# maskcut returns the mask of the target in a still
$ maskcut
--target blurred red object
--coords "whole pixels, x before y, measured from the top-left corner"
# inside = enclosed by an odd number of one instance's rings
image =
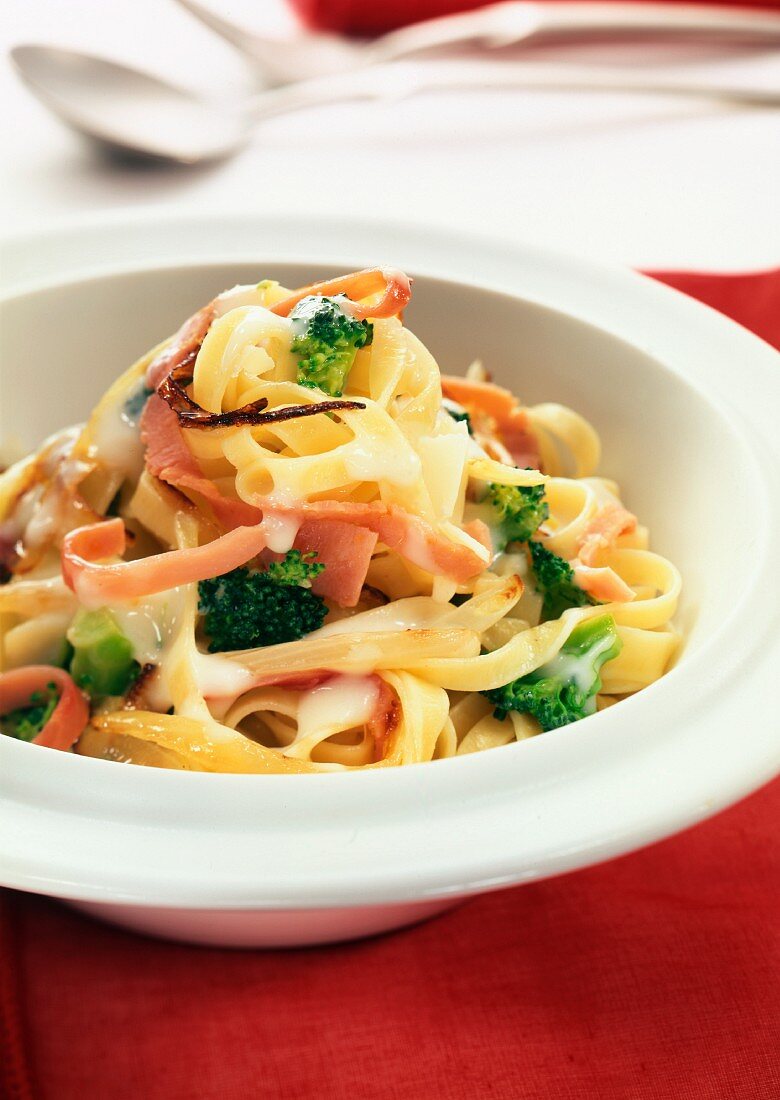
[[[313,29],[362,36],[377,35],[411,23],[484,6],[496,0],[391,0],[386,4],[367,3],[363,0],[289,0],[292,6],[306,25]],[[728,0],[727,6],[737,6],[780,10],[780,0]],[[719,0],[684,0],[690,3],[717,3]],[[677,0],[661,0],[667,3],[675,3]]]

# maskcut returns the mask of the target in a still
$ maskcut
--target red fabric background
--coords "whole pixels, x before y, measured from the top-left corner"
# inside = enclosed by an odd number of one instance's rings
[[[4,1100],[288,1100],[397,1100],[772,1100],[780,1094],[777,1035],[780,1012],[780,857],[777,840],[780,781],[694,830],[633,855],[568,876],[484,896],[419,927],[355,944],[282,952],[236,952],[165,944],[103,926],[43,898],[0,891],[0,1097]],[[667,274],[663,279],[721,308],[780,346],[780,270],[762,275],[725,277]]]
[[[410,23],[483,6],[496,0],[388,0],[384,3],[368,3],[364,0],[290,0],[291,5],[307,25],[315,29],[362,35],[375,35]],[[729,6],[737,6],[775,9],[780,7],[780,0],[728,0]],[[719,0],[686,0],[695,3],[717,3]],[[661,0],[672,4],[676,0]]]

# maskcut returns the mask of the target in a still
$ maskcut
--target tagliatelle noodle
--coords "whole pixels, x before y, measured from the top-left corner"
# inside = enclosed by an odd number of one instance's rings
[[[599,437],[591,425],[577,413],[567,407],[554,403],[545,403],[529,407],[527,411],[529,423],[539,440],[544,470],[553,475],[563,474],[568,465],[567,456],[573,463],[572,477],[582,478],[594,473],[600,461],[601,449]]]
[[[616,483],[594,475],[600,459],[600,437],[577,412],[551,402],[524,408],[492,385],[481,367],[456,392],[495,401],[495,436],[485,435],[491,415],[474,409],[481,428],[476,437],[443,406],[440,370],[431,353],[391,310],[409,292],[402,279],[380,269],[340,279],[332,285],[372,295],[356,311],[372,323],[372,339],[357,351],[342,397],[363,407],[317,412],[315,407],[333,396],[299,384],[292,303],[303,295],[269,282],[225,292],[182,328],[175,341],[155,347],[112,384],[82,430],[45,443],[38,453],[0,476],[0,536],[9,531],[22,551],[9,582],[0,587],[0,668],[47,663],[80,603],[58,574],[58,552],[69,531],[117,513],[127,528],[126,560],[205,547],[255,515],[276,554],[290,549],[303,523],[338,517],[379,532],[356,609],[330,604],[324,627],[296,641],[227,653],[207,654],[196,583],[184,583],[148,598],[118,600],[107,608],[129,635],[140,665],[153,658],[139,697],[105,701],[95,708],[75,751],[104,758],[186,770],[295,774],[395,766],[468,754],[536,736],[540,725],[526,713],[498,719],[484,694],[551,662],[578,624],[599,615],[612,615],[623,650],[602,668],[598,710],[658,680],[672,663],[681,643],[672,623],[682,583],[671,562],[649,550],[647,528],[614,520],[622,500]],[[556,620],[539,622],[542,604],[524,548],[495,554],[500,519],[480,504],[489,526],[464,520],[492,483],[523,488],[542,485],[550,513],[534,537],[585,578],[588,569],[612,576],[620,601],[568,609]],[[212,417],[255,406],[277,417],[205,429],[166,419],[172,435],[161,482],[149,457],[159,440],[147,440],[146,468],[138,420],[151,383],[159,386],[172,364],[192,365],[183,382],[188,400]],[[504,422],[521,441],[537,443],[542,470],[515,468],[500,433]],[[133,623],[142,620],[157,640],[151,650]],[[178,480],[183,463],[199,477]],[[587,544],[587,564],[577,557]]]

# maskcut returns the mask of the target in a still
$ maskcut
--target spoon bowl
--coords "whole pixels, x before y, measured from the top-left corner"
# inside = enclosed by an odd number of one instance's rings
[[[423,70],[409,62],[370,65],[338,76],[321,77],[268,89],[233,105],[204,100],[193,91],[179,88],[158,77],[108,59],[66,49],[35,45],[15,46],[10,55],[21,78],[38,99],[69,126],[111,152],[187,165],[193,165],[227,158],[245,147],[254,128],[268,118],[344,101],[396,99],[423,91],[473,88],[623,92],[697,97],[751,105],[780,106],[780,89],[698,82],[695,73],[664,78],[624,69],[526,62],[517,66],[503,66],[487,61],[464,67],[462,62],[438,62],[434,68]]]
[[[70,127],[114,152],[181,163],[187,165],[225,158],[240,149],[248,140],[249,128],[243,113],[199,98],[196,93],[175,86],[160,78],[109,59],[63,48],[34,45],[21,45],[11,49],[11,58],[20,77],[33,94]]]

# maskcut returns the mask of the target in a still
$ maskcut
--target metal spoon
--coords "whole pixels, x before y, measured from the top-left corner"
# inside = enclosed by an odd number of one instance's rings
[[[509,88],[634,92],[695,97],[755,105],[780,106],[780,90],[701,84],[683,77],[659,78],[636,71],[537,63],[501,65],[494,62],[438,62],[425,68],[402,62],[368,68],[339,77],[326,77],[271,89],[234,106],[204,100],[157,77],[104,58],[55,47],[27,45],[12,48],[11,57],[21,78],[34,94],[67,125],[111,151],[192,165],[233,155],[247,143],[255,126],[265,119],[311,107],[352,100],[398,98],[426,89]]]
[[[534,2],[530,0],[511,0],[415,23],[366,42],[331,34],[309,33],[287,39],[267,38],[233,22],[215,7],[197,0],[176,0],[186,10],[258,65],[266,83],[277,85],[354,70],[368,65],[383,64],[432,50],[478,44],[492,49],[534,41],[581,40],[605,35],[640,38],[649,35],[754,43],[768,47],[780,45],[780,13],[701,5],[638,2],[590,2],[559,0],[554,4]]]

